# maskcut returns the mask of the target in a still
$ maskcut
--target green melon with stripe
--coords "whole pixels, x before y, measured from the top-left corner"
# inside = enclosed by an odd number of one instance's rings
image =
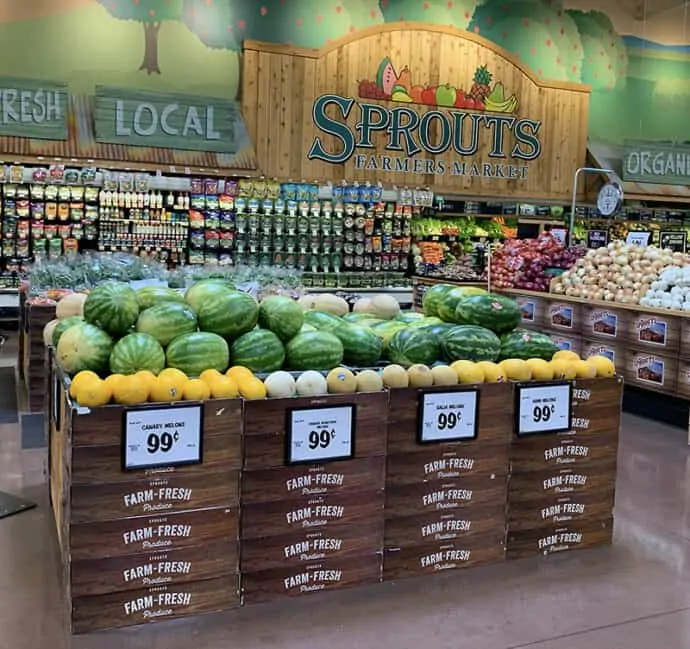
[[[476,362],[483,361],[495,362],[499,357],[501,350],[501,342],[497,335],[490,330],[482,327],[470,325],[456,325],[441,335],[441,347],[444,359],[450,363],[459,360],[468,360]]]
[[[207,279],[197,282],[188,288],[184,296],[185,302],[198,314],[202,306],[206,303],[214,300],[217,295],[221,295],[230,290],[234,290],[233,285],[228,281],[220,279]]]
[[[214,369],[223,373],[229,366],[229,347],[225,339],[216,334],[208,332],[194,332],[178,336],[168,346],[166,352],[166,363],[167,367],[179,369],[188,376],[197,376],[207,369]]]
[[[165,302],[149,308],[140,313],[136,325],[136,331],[151,335],[164,347],[168,345],[177,336],[197,331],[197,317],[189,306],[182,302]]]
[[[364,320],[368,320],[372,319],[372,315],[367,313],[350,312],[344,315],[342,319],[348,322],[358,323]]]
[[[81,371],[89,370],[101,374],[107,373],[110,354],[113,347],[113,340],[107,333],[94,325],[84,323],[70,327],[60,338],[56,349],[56,360],[66,373],[72,376]]]
[[[424,315],[429,316],[439,316],[438,307],[443,298],[450,290],[454,288],[452,285],[444,284],[435,284],[424,291],[422,299],[422,310]]]
[[[480,289],[473,287],[452,286],[449,290],[442,294],[438,301],[436,308],[437,310],[437,316],[445,322],[449,322],[457,324],[467,324],[456,320],[456,309],[461,300],[470,297],[475,296],[477,290],[484,292]]]
[[[407,328],[407,324],[400,321],[392,320],[380,323],[373,326],[372,329],[377,336],[381,339],[384,351],[386,350],[389,342],[393,335],[397,332]]]
[[[375,365],[380,361],[383,350],[383,344],[381,338],[370,328],[351,323],[342,323],[340,327],[334,329],[332,333],[339,339],[343,346],[343,361],[348,365],[358,367],[370,367]]]
[[[518,330],[503,335],[501,338],[500,359],[518,359],[527,360],[533,358],[537,358],[550,361],[555,353],[558,351],[558,347],[548,335],[542,333],[523,330]]]
[[[125,336],[115,343],[109,358],[109,366],[111,373],[129,375],[146,369],[156,375],[166,366],[166,356],[162,346],[154,337],[146,333],[133,333]]]
[[[136,290],[136,294],[140,310],[144,310],[156,305],[163,303],[172,302],[184,303],[184,296],[179,292],[167,287],[161,286],[148,286]]]
[[[409,324],[417,322],[421,320],[425,317],[425,314],[413,311],[408,310],[402,311],[394,318],[394,320]]]
[[[440,318],[434,317],[423,317],[419,319],[408,324],[409,327],[417,328],[425,328],[436,325],[441,324],[446,324]]]
[[[286,344],[286,365],[290,370],[303,371],[309,370],[324,371],[332,369],[341,365],[344,357],[344,348],[339,338],[332,333],[324,331],[300,333]]]
[[[89,293],[84,304],[84,318],[88,323],[98,327],[113,337],[117,338],[123,336],[132,330],[137,320],[140,310],[136,292],[128,285],[122,282],[108,281],[97,286]]]
[[[71,316],[60,320],[53,330],[52,337],[52,344],[56,348],[61,337],[70,327],[82,324],[85,322],[84,318],[80,316]]]
[[[304,322],[312,326],[321,331],[331,331],[343,324],[342,318],[329,313],[314,310],[304,311]]]
[[[268,297],[261,301],[259,308],[259,316],[258,321],[260,326],[265,329],[272,331],[281,341],[286,342],[295,336],[300,330],[304,322],[304,312],[298,303],[289,297],[276,295]]]
[[[243,366],[257,373],[267,373],[282,369],[285,359],[285,349],[277,334],[269,330],[257,328],[237,338],[232,344],[230,350],[230,361],[233,366]]]
[[[457,325],[452,323],[448,323],[440,322],[442,323],[420,325],[418,328],[440,339],[442,335]]]
[[[255,299],[247,293],[235,290],[225,289],[220,293],[215,295],[213,299],[205,302],[196,313],[200,330],[217,334],[229,340],[233,340],[250,331],[257,325],[259,314],[259,306]]]
[[[455,310],[454,321],[461,324],[477,325],[491,330],[499,335],[514,330],[521,323],[521,309],[516,301],[504,296],[491,294],[468,296],[458,301]]]
[[[389,341],[386,353],[387,357],[392,363],[407,367],[417,364],[432,365],[440,359],[441,355],[440,345],[437,338],[420,328],[412,328],[408,327],[395,333]]]

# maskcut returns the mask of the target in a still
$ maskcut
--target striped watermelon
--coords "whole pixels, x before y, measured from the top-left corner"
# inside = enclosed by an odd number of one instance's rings
[[[405,329],[408,326],[403,322],[394,320],[390,321],[386,321],[382,323],[374,325],[372,329],[382,341],[384,350],[387,349],[388,344],[393,335],[398,331]]]
[[[202,306],[206,303],[213,300],[218,295],[223,294],[229,290],[235,289],[230,282],[220,279],[206,279],[198,282],[191,286],[186,292],[184,298],[186,303],[198,314]]]
[[[259,325],[265,329],[272,331],[281,341],[286,342],[296,335],[300,330],[304,322],[304,312],[298,303],[289,297],[276,295],[268,297],[261,301],[259,308]]]
[[[441,353],[439,342],[436,337],[426,332],[421,328],[406,328],[395,333],[388,342],[387,357],[392,363],[407,367],[417,364],[431,365],[439,360]]]
[[[459,325],[451,328],[442,335],[441,344],[443,355],[447,362],[453,362],[457,360],[484,361],[494,362],[498,359],[501,349],[501,340],[490,330],[482,327],[470,325]]]
[[[475,290],[470,287],[453,286],[440,297],[437,304],[437,316],[446,322],[450,322],[458,324],[465,324],[456,322],[456,308],[460,301],[475,294]]]
[[[424,328],[440,324],[448,324],[443,322],[440,318],[431,316],[427,317],[423,317],[415,321],[408,324],[408,326],[413,327],[417,327]]]
[[[166,359],[164,350],[160,343],[152,336],[146,333],[132,333],[121,338],[114,346],[110,354],[109,365],[112,374],[132,374],[145,369],[157,375],[165,367]]]
[[[285,360],[285,349],[280,339],[274,332],[264,329],[256,329],[242,335],[233,342],[230,349],[230,355],[231,365],[238,365],[246,367],[255,373],[268,373],[281,369]]]
[[[203,303],[197,313],[198,322],[200,330],[217,334],[229,340],[233,340],[250,331],[258,324],[259,307],[255,299],[250,295],[240,291],[223,288],[222,292],[218,293],[211,299]]]
[[[168,367],[179,369],[188,376],[197,376],[207,369],[215,369],[221,372],[225,371],[229,364],[229,348],[227,342],[219,335],[207,332],[194,332],[178,336],[168,346],[166,352],[166,362]]]
[[[375,365],[380,361],[383,349],[383,344],[381,339],[372,329],[359,325],[351,323],[343,323],[331,332],[339,339],[343,346],[344,353],[343,358],[344,362],[350,365],[360,367],[369,367]]]
[[[344,315],[342,319],[348,322],[358,323],[364,320],[369,320],[373,317],[371,314],[365,313],[352,312]]]
[[[304,312],[304,322],[314,327],[319,330],[330,331],[342,325],[343,320],[339,317],[329,313],[313,310]]]
[[[179,302],[184,303],[184,296],[179,292],[167,287],[161,286],[147,286],[136,290],[137,299],[141,310],[147,309],[155,305],[167,302]]]
[[[423,293],[422,306],[423,314],[427,316],[439,316],[438,306],[443,298],[453,287],[452,285],[444,284],[436,284],[426,289],[427,290]]]
[[[101,373],[107,371],[110,354],[113,346],[112,338],[105,332],[92,324],[84,323],[84,324],[72,326],[61,336],[56,349],[56,358],[61,367],[70,375],[74,375],[79,372],[85,370]]]
[[[52,344],[56,348],[60,338],[70,327],[85,323],[84,318],[79,316],[72,316],[59,320],[53,331],[52,338]]]
[[[122,282],[109,281],[95,287],[88,295],[84,304],[84,318],[87,322],[100,328],[113,337],[123,336],[131,330],[136,322],[139,312],[139,305],[136,293],[130,286]]]
[[[136,331],[153,336],[164,348],[177,336],[197,330],[197,320],[196,316],[189,306],[182,302],[164,302],[151,307],[140,313],[136,325]]]
[[[548,335],[542,333],[524,330],[518,330],[505,334],[501,338],[500,359],[518,359],[527,360],[533,358],[537,358],[550,361],[555,353],[558,351],[558,347]]]
[[[517,328],[521,320],[521,309],[516,301],[505,296],[490,294],[468,296],[459,300],[456,306],[454,317],[454,321],[460,324],[475,325],[489,329],[500,335]]]
[[[422,313],[413,311],[409,311],[401,311],[394,319],[394,320],[409,324],[422,320],[426,316]]]
[[[300,333],[286,344],[286,364],[290,369],[299,371],[310,370],[329,370],[341,365],[344,354],[344,349],[342,343],[334,334],[324,331],[319,331],[311,333]]]

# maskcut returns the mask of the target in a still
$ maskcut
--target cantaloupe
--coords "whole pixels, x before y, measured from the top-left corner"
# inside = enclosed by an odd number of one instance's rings
[[[531,372],[531,379],[535,381],[549,381],[553,379],[553,369],[549,361],[538,358],[527,359],[526,362]]]
[[[407,373],[408,373],[410,386],[415,388],[428,387],[432,386],[434,382],[434,378],[433,374],[428,366],[421,364],[415,364],[408,368]]]
[[[326,294],[317,294],[313,307],[315,310],[322,311],[341,317],[349,312],[349,304],[342,298],[335,295],[326,293]]]
[[[410,382],[408,373],[401,365],[393,364],[385,367],[382,371],[382,379],[385,387],[392,389],[400,389],[409,387]]]
[[[454,369],[447,365],[438,365],[431,368],[433,379],[433,385],[438,386],[451,386],[456,385],[460,382],[458,376]]]
[[[297,301],[300,306],[303,310],[310,310],[314,308],[315,301],[316,297],[315,295],[308,294],[299,298]]]
[[[519,359],[507,359],[498,364],[505,373],[508,380],[517,381],[527,381],[531,380],[532,376],[530,368],[526,361]]]
[[[264,381],[268,397],[275,398],[289,398],[295,396],[297,389],[295,380],[290,373],[283,371],[277,371],[270,374]]]
[[[615,376],[615,364],[607,357],[599,355],[592,356],[587,359],[587,363],[593,366],[596,370],[596,376],[602,378],[609,378]]]
[[[507,378],[502,368],[496,363],[488,361],[481,361],[475,364],[482,372],[484,376],[484,382],[488,383],[505,382]]]
[[[399,302],[392,296],[384,294],[373,296],[372,301],[373,312],[375,316],[383,320],[392,320],[399,314],[400,310]]]
[[[88,295],[81,293],[73,293],[65,296],[58,301],[56,309],[56,316],[58,319],[62,319],[73,316],[83,316],[84,310],[84,304]]]
[[[361,393],[364,392],[375,392],[380,391],[384,388],[382,376],[377,372],[373,370],[365,370],[360,372],[356,376],[357,392]]]
[[[296,380],[296,391],[299,396],[310,397],[321,396],[328,393],[328,388],[325,377],[317,371],[310,370],[302,373]]]
[[[374,309],[372,301],[370,298],[359,298],[355,303],[353,307],[353,312],[357,313],[368,314],[374,315]]]
[[[329,394],[351,394],[357,392],[357,381],[353,373],[348,369],[341,367],[332,369],[327,375],[326,380]]]
[[[458,378],[460,384],[476,384],[483,383],[485,379],[484,371],[478,364],[468,360],[459,360],[452,363],[450,367],[454,370]]]

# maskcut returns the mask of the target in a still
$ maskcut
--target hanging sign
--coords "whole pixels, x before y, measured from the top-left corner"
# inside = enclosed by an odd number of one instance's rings
[[[290,465],[349,459],[354,456],[355,422],[355,405],[344,405],[325,408],[309,408],[289,410],[287,417],[287,452],[286,463]]]
[[[67,85],[30,79],[24,79],[8,77],[0,77],[0,136],[7,136],[57,140],[66,140],[68,136],[67,122],[68,100]]]
[[[538,434],[566,432],[572,428],[572,384],[568,382],[558,383],[520,384],[516,385],[516,421],[515,428],[518,437]]]
[[[431,392],[423,393],[420,398],[419,411],[418,443],[422,444],[437,442],[444,442],[476,439],[478,432],[478,409],[479,391],[475,389],[449,392]]]

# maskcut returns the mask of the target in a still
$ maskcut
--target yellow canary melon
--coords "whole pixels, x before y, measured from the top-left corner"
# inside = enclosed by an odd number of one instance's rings
[[[553,379],[558,380],[571,380],[576,378],[575,362],[562,359],[549,361],[553,371]]]
[[[88,383],[96,380],[100,380],[100,377],[93,371],[84,370],[79,372],[71,379],[69,391],[70,397],[76,400],[76,395],[82,383]]]
[[[121,374],[112,374],[103,379],[108,386],[112,394],[115,388],[115,385],[125,376]]]
[[[173,402],[181,400],[184,387],[187,381],[187,377],[182,373],[182,377],[175,373],[163,370],[156,379],[150,386],[149,400],[156,402]]]
[[[210,393],[212,398],[217,399],[223,398],[227,399],[236,398],[240,395],[238,384],[231,376],[221,375],[217,377],[209,382]]]
[[[214,369],[206,369],[199,375],[199,379],[210,385],[211,383],[222,375],[218,370]]]
[[[156,375],[152,372],[148,370],[141,370],[137,372],[136,371],[135,375],[147,383],[150,387],[156,379]]]
[[[616,372],[614,363],[606,356],[596,355],[588,358],[586,362],[593,366],[596,371],[596,376],[602,378],[609,378],[614,376]]]
[[[384,386],[382,376],[377,372],[373,370],[365,370],[358,373],[356,377],[357,393],[368,392],[374,392],[381,391]]]
[[[484,372],[478,364],[468,360],[459,360],[452,363],[450,367],[454,370],[458,378],[458,382],[461,384],[476,384],[484,382]]]
[[[421,364],[415,364],[408,368],[407,372],[408,374],[410,387],[418,388],[421,387],[429,387],[433,385],[434,379],[433,373],[428,366]]]
[[[526,362],[530,370],[532,380],[539,381],[549,381],[553,379],[553,369],[549,361],[538,358],[527,359]]]
[[[438,386],[451,386],[456,385],[460,382],[458,376],[454,369],[447,365],[438,365],[431,368],[431,370],[433,377],[433,385]]]
[[[505,373],[508,380],[515,381],[528,381],[532,379],[532,375],[530,367],[526,361],[521,359],[506,359],[499,363],[500,366]]]
[[[484,376],[484,382],[488,383],[505,382],[507,378],[502,368],[496,363],[488,361],[481,361],[475,364],[482,372]]]
[[[357,380],[353,373],[347,369],[342,367],[338,367],[333,369],[327,374],[326,379],[329,393],[336,394],[351,394],[356,392],[357,388]]]
[[[248,368],[242,366],[232,366],[226,371],[226,375],[232,378],[237,382],[243,377],[247,378],[255,376]]]
[[[150,383],[145,379],[136,375],[128,375],[121,378],[113,387],[113,398],[115,402],[121,405],[131,405],[140,404],[148,401],[150,393]]]
[[[580,360],[580,356],[576,353],[570,350],[559,350],[553,355],[551,360],[564,360],[574,362]]]
[[[573,363],[576,375],[576,378],[595,378],[597,375],[597,371],[596,367],[592,364],[585,360],[578,360]]]
[[[384,386],[391,389],[400,389],[409,387],[410,383],[410,379],[407,371],[400,365],[393,364],[385,367],[382,371],[382,378]]]
[[[112,391],[109,385],[103,380],[96,378],[97,379],[85,380],[81,382],[76,394],[76,402],[81,406],[91,408],[105,406],[111,401],[112,395]]]
[[[174,368],[165,368],[159,373],[158,378],[162,377],[171,379],[177,382],[181,383],[186,381],[188,377],[185,373],[178,369]]]
[[[237,383],[240,395],[247,400],[255,400],[267,398],[267,390],[263,382],[258,378],[252,375],[252,377],[245,377],[240,379]]]
[[[182,398],[185,400],[198,400],[203,401],[209,399],[211,395],[211,391],[208,383],[200,379],[188,379],[186,383],[184,384],[182,392]]]

